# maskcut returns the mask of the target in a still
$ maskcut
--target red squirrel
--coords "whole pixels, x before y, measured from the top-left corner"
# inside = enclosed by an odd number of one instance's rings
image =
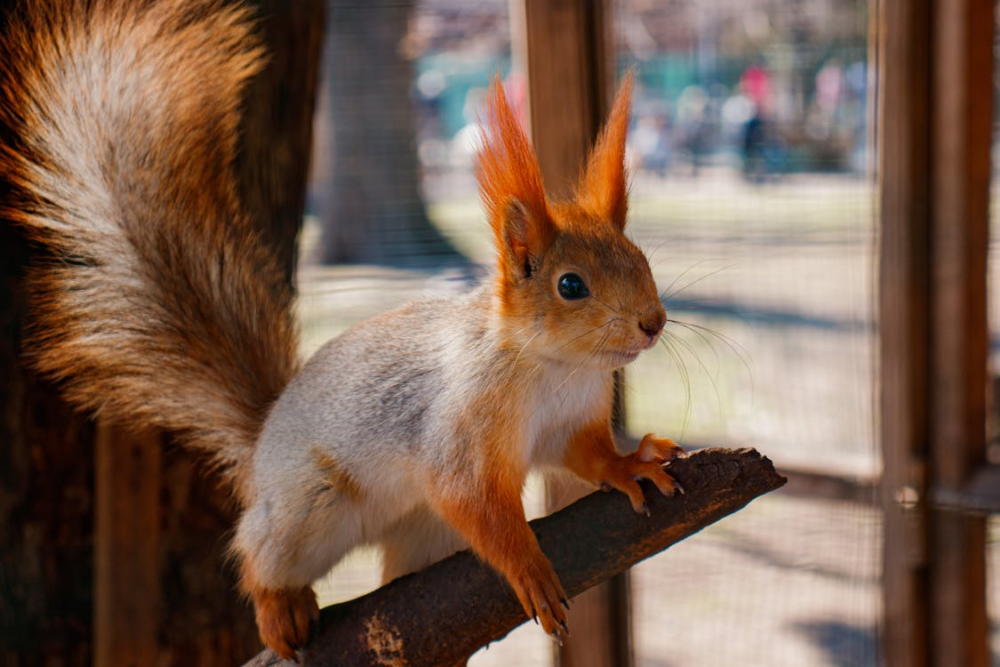
[[[0,212],[49,253],[30,270],[34,321],[28,347],[39,371],[60,380],[69,400],[107,419],[170,430],[187,445],[209,453],[230,484],[241,513],[232,548],[264,642],[286,659],[305,646],[319,610],[311,585],[358,544],[381,544],[385,549],[384,579],[389,580],[468,546],[505,577],[526,612],[557,638],[565,632],[565,592],[525,519],[520,493],[530,468],[566,468],[591,484],[625,492],[636,511],[646,511],[638,479],[649,479],[667,496],[679,489],[661,463],[682,451],[674,442],[647,434],[634,454],[620,455],[611,436],[613,372],[656,344],[667,319],[645,255],[625,236],[628,202],[625,144],[633,80],[625,78],[571,200],[554,202],[546,196],[534,152],[495,79],[490,88],[477,167],[480,191],[497,251],[495,273],[468,294],[413,303],[357,325],[299,364],[292,292],[241,207],[233,173],[241,92],[264,58],[247,9],[218,0],[162,0],[153,2],[28,0],[4,28],[0,57],[0,180],[5,186]]]

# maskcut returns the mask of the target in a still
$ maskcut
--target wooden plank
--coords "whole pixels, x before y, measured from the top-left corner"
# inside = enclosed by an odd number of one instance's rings
[[[930,98],[930,0],[879,3],[878,38],[878,116],[879,192],[881,213],[880,282],[879,297],[883,479],[881,498],[884,516],[883,551],[883,619],[882,650],[885,663],[891,667],[922,667],[928,664],[927,637],[928,592],[923,574],[926,533],[924,502],[926,495],[924,474],[929,426],[926,407],[929,382],[929,342]]]
[[[988,344],[987,301],[987,263],[992,113],[992,88],[994,19],[992,0],[951,0],[935,4],[933,27],[934,76],[933,113],[932,267],[933,273],[932,427],[930,445],[933,492],[962,490],[985,461],[986,443]],[[931,536],[930,557],[931,614],[933,665],[959,664],[975,667],[989,665],[985,554],[986,518],[936,506],[930,517]]]
[[[159,557],[161,522],[160,492],[162,483],[161,440],[159,435],[149,433],[138,435],[102,423],[98,428],[95,446],[95,476],[96,496],[94,560],[94,623],[95,645],[94,666],[138,666],[155,664],[159,653],[160,593]]]
[[[558,199],[570,196],[586,157],[609,110],[613,69],[609,57],[608,4],[602,0],[511,0],[513,45],[523,49],[523,54],[514,53],[524,61],[527,76],[531,136],[548,193]],[[559,663],[563,667],[582,667],[632,664],[627,573],[575,600],[569,614],[570,638],[560,650]],[[552,479],[548,485],[548,508],[554,511],[576,500],[589,490],[584,484],[567,479]]]

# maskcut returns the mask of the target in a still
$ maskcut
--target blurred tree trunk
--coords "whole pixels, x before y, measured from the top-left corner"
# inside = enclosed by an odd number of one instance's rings
[[[241,127],[242,141],[237,167],[242,199],[261,227],[267,241],[272,244],[291,281],[297,260],[297,238],[305,208],[306,184],[309,170],[324,24],[325,0],[254,0],[260,19],[260,29],[268,50],[266,72],[251,81],[246,93],[245,113]]]
[[[115,469],[102,472],[100,488],[95,483],[95,430],[92,423],[68,409],[51,384],[30,372],[21,343],[28,311],[23,275],[35,252],[12,227],[0,224],[0,597],[0,665],[156,665],[239,664],[260,649],[251,608],[236,594],[235,575],[224,554],[236,515],[225,491],[206,475],[197,458],[168,444],[164,450],[138,450],[138,444],[160,447],[156,437],[128,435],[112,428],[96,449]],[[318,65],[322,40],[324,0],[258,0],[259,28],[270,53],[266,69],[247,89],[237,176],[246,207],[292,278],[296,238],[302,217]],[[130,449],[146,462],[113,456]],[[0,17],[14,2],[0,0]],[[126,581],[145,583],[143,587],[122,585]]]
[[[31,373],[22,362],[22,342],[27,305],[23,275],[30,249],[9,225],[0,225],[0,450],[0,665],[44,665],[85,666],[91,664],[92,557],[93,495],[93,426],[57,398],[54,388]]]
[[[322,146],[329,168],[320,185],[319,212],[323,228],[319,258],[322,263],[382,263],[419,265],[458,259],[458,253],[429,221],[418,186],[419,166],[416,153],[415,120],[410,97],[414,69],[403,48],[415,0],[378,0],[366,3],[355,0],[330,0],[328,4],[327,39],[324,51],[325,113]]]

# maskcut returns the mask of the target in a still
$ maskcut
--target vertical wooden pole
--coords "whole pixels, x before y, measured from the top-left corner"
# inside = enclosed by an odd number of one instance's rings
[[[22,345],[28,298],[23,275],[37,249],[31,247],[6,220],[0,223],[0,665],[83,667],[93,664],[92,603],[93,505],[93,427],[83,416],[74,413],[59,397],[55,386],[38,378],[28,367],[29,352]],[[0,0],[0,16],[6,3]]]
[[[881,225],[879,312],[880,330],[883,471],[882,500],[884,515],[883,552],[883,652],[889,666],[925,667],[929,658],[926,647],[928,598],[926,579],[925,463],[930,425],[928,417],[930,299],[929,244],[931,206],[930,195],[930,0],[889,1],[880,3],[879,104],[878,140]]]
[[[602,0],[512,0],[511,14],[515,45],[523,45],[528,82],[531,134],[547,190],[555,199],[569,196],[608,111],[614,73],[609,35],[608,4]],[[559,663],[564,667],[631,665],[628,581],[627,573],[574,599],[569,615],[570,638],[560,652]],[[549,510],[555,510],[577,499],[589,489],[574,481],[552,480],[548,486]]]
[[[934,506],[936,492],[958,493],[985,458],[988,332],[986,314],[986,279],[992,106],[993,8],[991,0],[882,2],[879,133],[882,224],[881,288],[880,293],[884,470],[884,654],[888,665],[988,665],[985,593],[985,519]]]
[[[932,377],[933,404],[930,449],[932,491],[960,491],[977,468],[985,463],[988,375],[987,266],[991,148],[992,144],[993,0],[936,0],[933,18],[934,74],[933,78],[932,211]],[[989,665],[986,601],[986,518],[937,507],[930,514],[930,615],[933,665],[959,664],[974,667]]]
[[[608,8],[604,0],[543,0],[539,2],[521,0],[518,12],[524,19],[524,43],[529,92],[531,134],[548,193],[557,198],[570,195],[589,151],[609,110],[613,68],[608,56],[610,49],[607,14]]]
[[[96,501],[94,547],[95,590],[94,605],[95,665],[115,665],[140,667],[157,663],[161,599],[159,560],[161,524],[161,438],[155,434],[134,434],[102,423],[98,428],[95,446],[95,485],[98,490]]]

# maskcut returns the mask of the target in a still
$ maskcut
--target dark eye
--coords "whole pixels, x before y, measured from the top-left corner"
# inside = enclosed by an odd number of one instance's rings
[[[589,290],[581,277],[574,273],[567,273],[560,277],[557,285],[559,294],[563,299],[570,300],[577,300],[589,296]]]

